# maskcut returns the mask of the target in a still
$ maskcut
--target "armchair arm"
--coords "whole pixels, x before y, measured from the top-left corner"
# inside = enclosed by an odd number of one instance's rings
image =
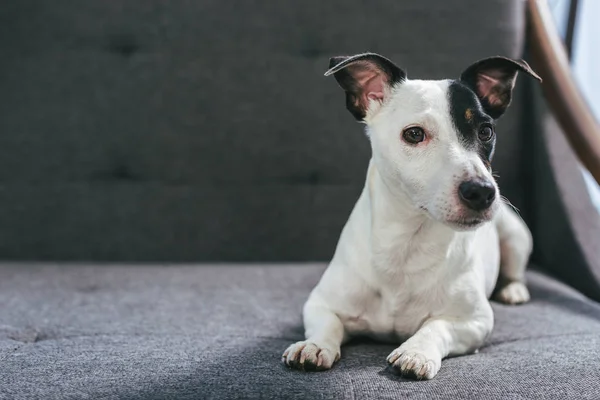
[[[541,100],[539,89],[535,88],[531,101],[535,136],[533,160],[534,176],[533,186],[534,196],[531,225],[535,241],[534,262],[544,266],[546,270],[593,299],[600,301],[600,215],[592,203],[580,167],[581,163],[588,169],[596,181],[600,182],[600,126],[588,106],[571,74],[568,58],[562,41],[557,32],[546,0],[528,0],[528,45],[534,67],[544,81],[542,88],[549,110]]]
[[[555,26],[546,0],[528,0],[527,5],[530,46],[534,67],[544,81],[543,88],[545,97],[552,111],[563,130],[569,143],[582,163],[590,172],[596,181],[600,183],[600,126],[583,97],[571,74],[568,57],[562,40]]]

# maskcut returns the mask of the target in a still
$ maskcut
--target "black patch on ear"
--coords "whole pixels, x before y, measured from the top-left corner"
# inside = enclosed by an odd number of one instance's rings
[[[505,57],[499,56],[495,56],[477,61],[467,68],[460,76],[460,81],[468,87],[472,89],[478,97],[484,109],[492,118],[497,119],[502,116],[510,104],[512,99],[512,93],[518,72],[522,72],[532,77],[542,83],[542,80],[531,68],[525,60],[515,60]]]
[[[487,142],[482,142],[479,138],[479,129],[484,123],[491,124],[494,128],[494,121],[492,117],[485,112],[480,101],[475,93],[468,87],[459,81],[453,80],[448,87],[448,95],[450,108],[449,112],[454,126],[458,134],[458,137],[462,145],[469,150],[476,151],[486,166],[490,169],[495,148],[496,136]]]
[[[329,61],[328,69],[330,70],[334,68],[336,66],[340,64],[344,61],[350,58],[349,56],[337,56],[335,57],[331,57]]]
[[[330,58],[329,63],[329,69],[325,72],[325,76],[333,75],[340,86],[346,93],[346,107],[357,120],[363,120],[366,115],[365,107],[361,107],[360,100],[362,89],[347,67],[363,64],[370,65],[385,75],[387,83],[390,86],[401,82],[406,79],[406,73],[387,58],[375,53],[364,53],[352,56],[339,56]]]

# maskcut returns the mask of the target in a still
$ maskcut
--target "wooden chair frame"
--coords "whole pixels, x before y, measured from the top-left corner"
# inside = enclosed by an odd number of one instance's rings
[[[532,63],[537,72],[543,79],[542,87],[549,106],[563,130],[568,141],[582,163],[600,185],[600,126],[584,98],[572,75],[567,50],[556,28],[553,18],[546,0],[527,0],[528,34],[532,56]]]

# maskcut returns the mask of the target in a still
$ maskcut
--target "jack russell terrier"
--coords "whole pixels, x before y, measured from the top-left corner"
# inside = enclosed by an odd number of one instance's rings
[[[290,345],[282,356],[289,367],[308,370],[327,370],[340,358],[341,345],[351,337],[365,335],[381,340],[403,342],[386,360],[403,375],[419,379],[431,379],[438,373],[443,358],[476,352],[492,331],[494,319],[489,299],[494,294],[495,299],[510,305],[529,301],[524,273],[532,247],[532,236],[525,224],[501,199],[490,166],[495,146],[495,122],[509,106],[518,71],[542,81],[526,62],[496,56],[481,60],[468,67],[458,80],[408,80],[405,72],[388,59],[378,54],[366,53],[353,56],[332,58],[326,76],[333,75],[346,94],[346,107],[356,119],[364,123],[373,150],[364,188],[342,232],[332,260],[304,306],[303,313],[306,340]]]

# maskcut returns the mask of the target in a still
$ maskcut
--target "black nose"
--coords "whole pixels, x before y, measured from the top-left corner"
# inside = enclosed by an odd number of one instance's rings
[[[490,207],[494,200],[496,193],[494,185],[492,183],[485,181],[467,181],[459,184],[459,194],[462,202],[471,209],[477,211],[482,211]]]

